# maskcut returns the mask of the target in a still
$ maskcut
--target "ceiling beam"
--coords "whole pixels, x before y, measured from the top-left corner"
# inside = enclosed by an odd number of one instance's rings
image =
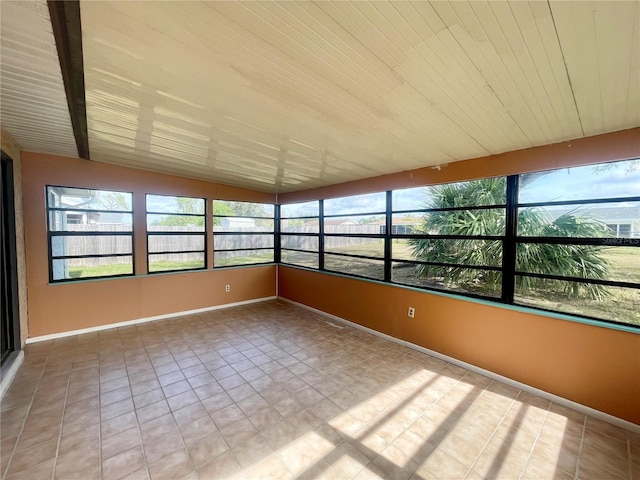
[[[68,106],[79,157],[90,160],[87,124],[82,41],[82,32],[79,0],[60,1],[47,0],[48,6],[64,84]]]

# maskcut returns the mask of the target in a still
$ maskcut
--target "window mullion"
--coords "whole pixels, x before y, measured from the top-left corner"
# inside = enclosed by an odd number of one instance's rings
[[[512,175],[507,177],[506,203],[505,234],[503,242],[502,263],[502,301],[506,303],[513,303],[514,299],[515,279],[516,249],[517,223],[517,209],[518,197],[519,175]]]
[[[319,231],[318,254],[319,255],[318,262],[318,267],[320,271],[324,270],[324,200],[320,198],[319,203],[319,210],[318,214],[319,224]]]
[[[385,225],[384,250],[384,281],[389,282],[391,281],[392,273],[392,262],[391,264],[392,249],[392,191],[386,191],[386,202]]]

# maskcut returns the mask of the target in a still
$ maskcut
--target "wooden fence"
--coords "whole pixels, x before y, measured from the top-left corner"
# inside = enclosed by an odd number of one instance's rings
[[[52,251],[54,255],[84,256],[99,254],[114,254],[129,253],[133,252],[132,237],[127,235],[99,236],[54,236],[52,240]],[[202,233],[196,226],[154,226],[152,232],[184,232],[186,235],[149,235],[148,253],[190,250],[204,250],[204,235],[189,235],[193,233]],[[247,228],[227,228],[216,226],[214,229],[214,250],[225,250],[273,248],[273,234],[269,232],[255,235],[241,235],[247,232]],[[381,225],[327,225],[324,233],[335,233],[352,235],[365,234],[380,234]],[[381,242],[381,239],[357,237],[336,237],[326,236],[325,241],[325,248],[329,249]],[[318,238],[313,236],[293,236],[283,237],[283,248],[318,250]],[[73,267],[110,265],[116,263],[128,263],[132,260],[128,257],[113,257],[109,258],[81,258],[69,260],[68,265]],[[80,232],[131,232],[130,228],[124,225],[98,224],[100,225],[68,225],[69,231]],[[194,260],[198,254],[179,253],[177,254],[157,254],[152,257],[152,261],[185,261]],[[299,233],[317,233],[317,227],[302,226],[287,230]],[[225,257],[242,256],[247,252],[226,252]],[[238,233],[240,235],[215,235],[219,231]],[[252,231],[259,230],[256,226]]]

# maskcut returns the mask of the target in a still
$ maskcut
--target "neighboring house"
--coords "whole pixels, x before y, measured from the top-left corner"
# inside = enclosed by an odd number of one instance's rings
[[[613,207],[594,205],[589,205],[578,209],[574,207],[567,207],[548,209],[545,210],[551,217],[554,220],[562,215],[572,212],[580,216],[585,216],[601,222],[607,225],[613,235],[617,237],[623,237],[627,238],[640,237],[640,207],[631,206],[621,207]]]
[[[420,224],[421,220],[420,218],[412,217],[405,217],[403,218],[393,218],[392,233],[395,235],[410,234],[414,233],[416,227]],[[384,219],[371,223],[375,225],[379,225],[380,234],[386,234],[386,222]]]
[[[221,225],[224,230],[228,230],[233,231],[237,229],[237,231],[242,231],[255,229],[256,226],[255,219],[251,218],[235,217],[222,217],[221,220]]]

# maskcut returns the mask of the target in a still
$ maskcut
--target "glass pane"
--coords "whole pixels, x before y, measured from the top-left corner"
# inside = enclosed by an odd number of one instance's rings
[[[205,240],[204,235],[150,235],[148,238],[148,252],[173,252],[199,250],[204,251],[205,249]]]
[[[147,214],[147,231],[196,232],[205,232],[205,220],[204,216],[199,217],[187,215],[173,215],[151,214]]]
[[[218,215],[244,217],[251,217],[274,218],[274,205],[272,204],[259,203],[235,201],[217,200],[213,200],[213,212],[214,216]]]
[[[64,187],[50,186],[47,187],[48,207],[53,208],[95,210],[132,211],[132,193]]]
[[[501,291],[502,274],[498,271],[494,271],[459,267],[443,267],[417,264],[405,262],[393,262],[392,267],[392,282],[415,286],[435,288],[455,292],[473,294],[491,297],[500,297]]]
[[[392,255],[393,259],[427,261],[457,264],[473,266],[502,266],[502,242],[490,240],[457,240],[435,239],[410,239],[408,240],[394,240],[392,244]]]
[[[384,239],[380,238],[346,237],[331,237],[327,236],[325,239],[325,251],[328,253],[340,253],[384,258]]]
[[[359,216],[339,217],[325,218],[324,223],[324,227],[325,233],[356,234],[383,234],[385,226],[385,217],[380,215],[368,215],[364,216]]]
[[[386,212],[386,192],[375,193],[336,198],[324,200],[324,214],[327,215],[365,214],[369,212]]]
[[[51,236],[52,257],[69,256],[106,255],[111,254],[132,253],[132,238],[129,234],[124,236]]]
[[[283,263],[298,265],[316,269],[319,268],[319,255],[316,253],[310,253],[290,251],[283,250],[281,253],[281,259]]]
[[[214,250],[230,250],[245,249],[268,248],[274,248],[274,235],[214,235]]]
[[[192,214],[204,214],[205,200],[201,198],[183,197],[175,196],[157,195],[147,194],[146,199],[146,208],[147,212],[161,213]]]
[[[640,325],[640,289],[591,285],[574,282],[551,280],[545,280],[523,277],[516,277],[516,289],[515,302],[519,304],[579,315],[583,315],[635,325]]]
[[[259,263],[272,263],[274,260],[274,254],[273,250],[250,250],[248,251],[238,251],[214,252],[214,267],[236,266],[239,265]]]
[[[240,217],[214,217],[214,231],[235,232],[274,232],[274,220],[257,218],[259,219]]]
[[[451,235],[488,236],[500,236],[505,234],[506,209],[500,208],[479,210],[463,210],[426,213],[422,214],[419,221],[411,224],[411,232],[406,229],[405,233],[410,234]],[[399,227],[403,219],[407,218],[405,214],[394,214],[392,222]]]
[[[422,229],[422,224],[426,215],[421,212],[413,212],[409,213],[392,215],[392,235],[400,235],[417,233],[421,233]]]
[[[640,195],[640,159],[589,166],[566,168],[520,175],[519,203],[571,200],[580,200],[606,198],[616,198]]]
[[[281,235],[281,247],[283,248],[305,250],[314,251],[318,251],[318,245],[319,241],[318,237],[310,236],[297,236]]]
[[[319,233],[319,223],[318,219],[287,219],[285,220],[281,220],[281,232],[285,233],[286,232],[313,233]]]
[[[529,273],[538,273],[571,277],[640,283],[640,248],[634,247],[622,247],[544,244],[519,244],[517,247],[516,270]]]
[[[392,191],[392,205],[393,211],[410,210],[428,208],[442,208],[476,206],[502,205],[506,204],[506,177],[496,177],[487,179],[412,188]]]
[[[558,237],[601,237],[640,238],[640,202],[614,203],[564,206],[526,207],[519,208],[518,217],[518,235],[523,236]]]
[[[302,217],[319,216],[319,201],[311,201],[309,202],[281,205],[280,210],[281,218]]]
[[[178,270],[205,268],[205,254],[204,253],[187,253],[153,254],[149,254],[149,272],[154,272]]]
[[[109,257],[91,258],[69,259],[53,259],[53,280],[61,280],[79,278],[88,278],[103,277],[121,275],[133,275],[133,261],[131,256],[125,256],[121,257]]]
[[[384,263],[383,261],[340,256],[325,254],[324,261],[325,269],[341,273],[357,275],[379,280],[384,280]]]
[[[132,215],[127,213],[84,212],[69,210],[63,211],[49,211],[49,225],[50,231],[84,231],[89,232],[112,231],[132,231]]]

